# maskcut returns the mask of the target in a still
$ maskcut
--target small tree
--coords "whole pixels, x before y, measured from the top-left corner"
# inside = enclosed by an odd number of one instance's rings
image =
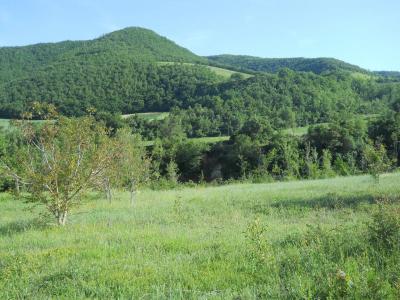
[[[114,172],[117,183],[120,187],[127,188],[130,192],[131,204],[134,205],[135,201],[135,196],[138,188],[148,180],[150,173],[150,160],[146,155],[146,150],[140,136],[132,134],[128,129],[122,129],[117,132],[117,138],[120,156],[120,158],[114,166]]]
[[[374,145],[368,142],[365,147],[363,155],[368,173],[374,178],[377,183],[379,183],[379,178],[380,174],[388,170],[390,164],[387,155],[385,147],[381,144]]]
[[[19,196],[23,182],[21,182],[22,178],[18,175],[22,172],[22,167],[20,163],[21,150],[21,146],[22,142],[21,137],[18,131],[12,130],[8,130],[5,134],[1,141],[0,150],[0,157],[3,167],[0,171],[2,176],[9,179],[14,182],[14,186],[13,190],[16,195]]]
[[[178,179],[179,175],[178,176],[179,169],[178,171],[178,166],[174,160],[170,160],[170,161],[168,164],[166,169],[167,173],[167,177],[170,182],[175,185],[176,184],[178,183]]]
[[[14,171],[13,166],[9,166],[6,161],[3,161],[3,169],[12,172],[26,184],[27,193],[23,196],[32,202],[44,204],[48,210],[53,214],[59,225],[66,225],[67,215],[72,207],[80,203],[84,192],[96,185],[103,179],[105,171],[117,160],[119,156],[115,142],[108,137],[108,133],[105,127],[98,123],[91,117],[84,117],[75,119],[61,118],[55,121],[47,121],[37,129],[32,122],[22,121],[17,124],[23,140],[18,157],[20,168]]]

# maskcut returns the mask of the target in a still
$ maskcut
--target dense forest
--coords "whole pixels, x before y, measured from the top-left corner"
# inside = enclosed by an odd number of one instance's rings
[[[261,72],[276,73],[283,68],[287,68],[294,71],[311,72],[319,74],[337,71],[343,71],[365,73],[367,75],[368,71],[337,59],[331,58],[264,58],[241,55],[217,55],[208,57],[209,61],[213,63],[237,68],[241,70],[249,70]]]

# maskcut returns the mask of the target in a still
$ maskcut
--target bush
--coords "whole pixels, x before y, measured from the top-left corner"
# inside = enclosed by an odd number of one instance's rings
[[[370,243],[378,250],[393,251],[400,251],[400,209],[392,206],[388,207],[384,204],[380,204],[377,212],[373,215],[372,220],[368,225],[368,234]]]

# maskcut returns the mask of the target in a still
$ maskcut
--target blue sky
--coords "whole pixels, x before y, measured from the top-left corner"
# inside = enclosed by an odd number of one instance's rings
[[[334,57],[373,70],[400,70],[400,0],[201,0],[197,1],[185,0],[114,0],[110,1],[96,0],[0,0],[0,46],[23,45],[41,42],[52,42],[69,39],[91,39],[108,32],[130,26],[139,26],[152,29],[200,55],[208,55],[225,53],[254,55],[264,57]]]

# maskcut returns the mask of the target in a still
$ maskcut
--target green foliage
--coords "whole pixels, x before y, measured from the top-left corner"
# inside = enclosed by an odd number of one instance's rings
[[[82,200],[82,195],[90,189],[99,185],[105,172],[118,158],[117,151],[109,137],[106,128],[90,117],[79,119],[73,119],[61,118],[54,122],[48,122],[38,128],[28,121],[21,121],[16,128],[19,132],[19,141],[15,153],[7,153],[1,163],[1,167],[7,176],[20,181],[26,188],[28,192],[19,195],[31,202],[45,205],[47,209],[56,219],[59,225],[65,225],[67,216],[73,206],[79,205]],[[19,193],[18,181],[17,180],[17,189]],[[10,145],[15,147],[15,143]]]
[[[397,166],[400,166],[400,112],[390,112],[383,115],[379,118],[373,122],[369,128],[369,136],[374,140],[382,144],[388,150],[389,157],[397,161]]]
[[[371,145],[370,143],[365,145],[364,153],[363,154],[365,161],[367,170],[376,181],[379,182],[379,177],[381,173],[388,171],[390,164],[387,155],[386,150],[383,144]]]
[[[171,160],[167,165],[166,170],[167,179],[172,183],[170,184],[176,185],[178,182],[178,178],[179,176],[178,171],[178,167],[175,161]]]
[[[257,218],[249,223],[245,235],[248,241],[248,249],[249,253],[248,254],[250,258],[255,264],[255,268],[254,272],[257,272],[259,267],[266,267],[266,263],[268,265],[273,258],[271,254],[272,250],[270,245],[265,235],[267,231],[266,227],[259,218]]]
[[[287,68],[296,71],[312,72],[318,74],[340,70],[345,71],[364,73],[368,73],[369,72],[357,66],[349,64],[339,60],[331,58],[263,58],[240,55],[218,55],[216,56],[209,56],[208,58],[211,62],[238,68],[244,70],[249,70],[263,72],[276,73],[282,69]]]
[[[326,125],[325,124],[321,125],[312,126],[308,129],[308,133],[306,137],[307,140],[310,144],[314,148],[320,153],[324,149],[328,150],[336,156],[340,155],[344,155],[355,152],[360,151],[367,138],[367,128],[366,124],[362,119],[349,117]]]
[[[118,160],[112,165],[112,172],[111,177],[116,179],[116,187],[121,187],[132,192],[134,192],[148,181],[150,177],[150,164],[151,162],[148,157],[143,143],[140,136],[132,134],[127,128],[117,131],[116,137],[119,154]]]
[[[14,78],[27,76],[31,72],[39,68],[60,62],[77,59],[89,59],[95,56],[111,57],[117,55],[137,60],[154,61],[172,61],[201,62],[205,60],[195,55],[189,51],[162,37],[150,30],[136,27],[131,27],[108,34],[96,39],[88,41],[67,41],[59,43],[54,43],[40,44],[22,47],[8,47],[0,48],[0,80],[3,82]]]
[[[180,177],[182,181],[186,181],[190,180],[195,181],[199,181],[201,176],[202,166],[203,154],[209,150],[209,146],[204,143],[198,143],[191,141],[184,143],[180,144],[177,150],[176,155],[176,160],[177,166],[180,171]]]
[[[388,203],[382,202],[379,204],[378,211],[373,215],[372,220],[368,225],[368,231],[369,239],[372,245],[377,248],[378,251],[400,251],[400,210],[397,208],[393,209]]]

